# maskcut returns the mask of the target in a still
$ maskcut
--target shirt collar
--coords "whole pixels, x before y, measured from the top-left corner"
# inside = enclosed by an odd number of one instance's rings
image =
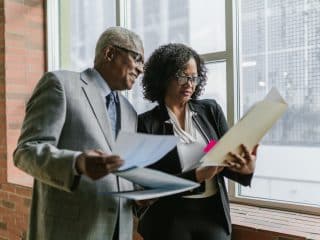
[[[106,96],[107,96],[112,92],[114,92],[113,93],[115,97],[115,101],[117,102],[119,101],[118,96],[118,95],[117,91],[112,91],[111,90],[108,84],[96,69],[93,68],[92,71],[93,71],[93,75],[96,80],[98,87],[100,91],[100,93],[104,100]]]

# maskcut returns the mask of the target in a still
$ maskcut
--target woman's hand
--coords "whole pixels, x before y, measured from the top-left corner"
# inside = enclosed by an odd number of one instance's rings
[[[196,178],[197,182],[202,183],[203,181],[212,179],[213,177],[222,171],[224,167],[214,166],[208,166],[204,167],[200,167],[196,169]]]
[[[228,167],[230,170],[243,174],[251,174],[254,172],[256,163],[258,144],[254,147],[251,153],[250,152],[248,148],[244,145],[242,144],[241,146],[243,151],[241,155],[236,153],[230,152],[229,155],[232,156],[232,159],[225,160],[224,162]]]

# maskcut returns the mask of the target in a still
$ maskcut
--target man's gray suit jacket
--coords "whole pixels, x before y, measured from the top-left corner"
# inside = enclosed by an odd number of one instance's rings
[[[85,176],[80,177],[74,174],[73,167],[73,162],[76,155],[85,150],[94,149],[99,149],[107,153],[111,153],[114,143],[111,127],[105,104],[96,83],[92,68],[80,73],[65,71],[47,72],[38,83],[27,105],[26,114],[17,147],[14,153],[14,161],[16,166],[34,177],[34,182],[28,239],[51,240],[65,239],[70,240],[89,239],[96,240],[112,238],[119,213],[119,239],[124,240],[132,239],[132,219],[131,202],[110,196],[108,192],[128,190],[133,190],[133,185],[129,182],[110,174],[99,180],[93,181]],[[137,123],[137,114],[126,98],[119,94],[121,113],[121,129],[131,132],[136,131]]]

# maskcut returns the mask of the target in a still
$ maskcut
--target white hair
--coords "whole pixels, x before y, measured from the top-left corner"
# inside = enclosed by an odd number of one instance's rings
[[[97,61],[103,50],[105,48],[108,46],[117,46],[125,48],[138,53],[141,54],[143,53],[143,45],[142,41],[139,36],[135,33],[125,28],[116,26],[118,27],[111,27],[105,30],[100,36],[97,42],[95,50],[95,62]]]

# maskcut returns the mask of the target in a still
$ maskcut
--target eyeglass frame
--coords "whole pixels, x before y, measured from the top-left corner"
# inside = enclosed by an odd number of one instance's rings
[[[201,81],[201,80],[200,76],[191,76],[179,75],[179,74],[178,72],[175,76],[178,83],[178,85],[182,86],[188,83],[188,82],[192,82],[190,83],[194,86],[197,86]]]
[[[114,47],[124,51],[130,54],[130,55],[133,59],[136,64],[141,66],[144,67],[144,59],[142,55],[143,54],[138,53],[134,51],[117,45],[111,45]]]

